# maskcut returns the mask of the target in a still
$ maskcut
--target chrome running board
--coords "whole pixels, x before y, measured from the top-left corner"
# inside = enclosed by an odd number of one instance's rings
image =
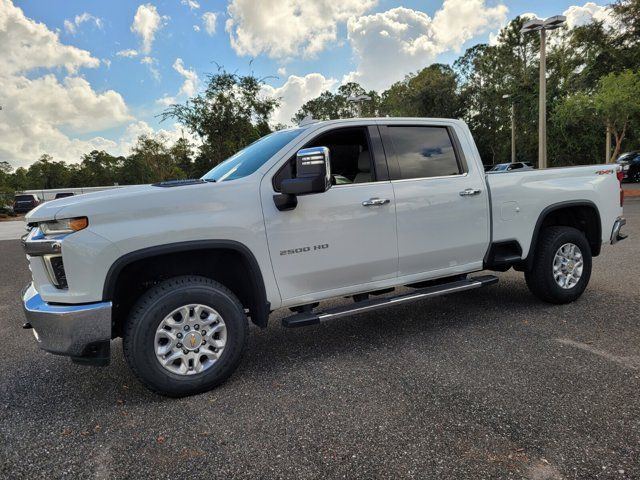
[[[349,305],[338,307],[321,312],[303,312],[282,319],[282,326],[292,328],[313,325],[339,318],[358,314],[392,306],[416,301],[484,287],[498,282],[498,277],[487,275],[452,282],[435,286],[419,289],[413,292],[393,297],[363,300]]]

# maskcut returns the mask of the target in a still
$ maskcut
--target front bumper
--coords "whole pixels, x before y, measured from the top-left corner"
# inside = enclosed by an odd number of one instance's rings
[[[110,356],[111,324],[111,316],[112,306],[111,302],[104,302],[74,305],[49,304],[43,300],[31,283],[23,293],[23,306],[27,323],[27,328],[31,327],[40,348],[54,354],[70,356],[78,363],[107,364]]]

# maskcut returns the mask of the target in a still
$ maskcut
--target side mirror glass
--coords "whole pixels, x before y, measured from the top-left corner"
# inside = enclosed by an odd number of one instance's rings
[[[298,150],[296,157],[296,177],[291,179],[286,179],[281,182],[281,193],[291,195],[303,195],[326,192],[331,186],[330,157],[330,153],[328,147],[314,147]]]

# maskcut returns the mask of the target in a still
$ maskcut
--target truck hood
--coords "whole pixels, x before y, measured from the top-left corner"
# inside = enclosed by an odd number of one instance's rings
[[[174,190],[151,185],[139,185],[135,186],[124,187],[89,193],[48,201],[40,205],[28,213],[25,217],[26,223],[32,223],[64,218],[72,218],[76,216],[90,216],[97,211],[102,209],[110,203],[135,202],[137,198],[149,195],[149,194],[160,195],[167,190]]]

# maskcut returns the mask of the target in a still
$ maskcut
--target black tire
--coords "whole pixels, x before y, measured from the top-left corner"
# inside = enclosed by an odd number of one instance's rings
[[[143,384],[153,391],[162,395],[173,397],[182,397],[207,391],[224,382],[235,370],[246,347],[248,334],[248,322],[242,306],[236,296],[224,286],[208,278],[197,276],[181,276],[164,281],[143,294],[131,311],[125,327],[123,338],[124,354],[128,365]],[[193,375],[181,375],[165,369],[155,356],[155,333],[161,321],[175,309],[188,304],[200,304],[208,306],[218,312],[223,319],[226,326],[226,343],[220,357],[208,369]]]
[[[544,301],[555,304],[563,304],[573,302],[581,296],[588,284],[591,275],[592,261],[591,248],[583,232],[571,227],[547,227],[540,232],[540,237],[535,249],[535,255],[532,269],[525,272],[526,282],[530,290],[535,296]],[[564,289],[556,282],[553,272],[554,259],[557,251],[568,242],[578,246],[582,254],[583,264],[582,274],[578,282],[572,287],[568,289]]]

